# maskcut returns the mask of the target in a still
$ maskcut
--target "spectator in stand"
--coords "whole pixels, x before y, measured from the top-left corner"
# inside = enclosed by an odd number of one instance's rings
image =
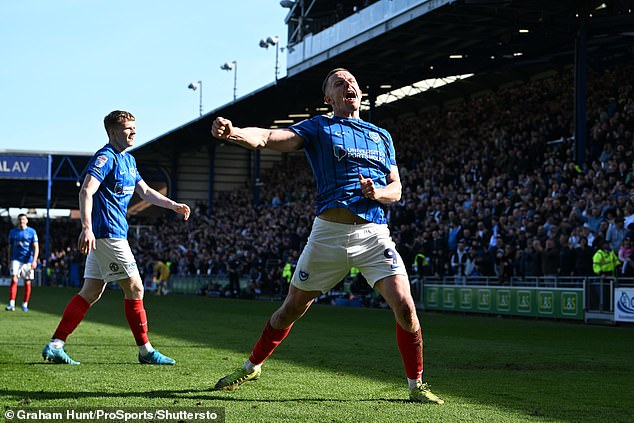
[[[465,265],[465,273],[467,277],[474,276],[481,276],[482,274],[480,269],[481,267],[481,259],[478,255],[478,252],[476,248],[470,248],[468,251],[467,257]]]
[[[581,237],[579,241],[580,246],[573,250],[574,260],[574,276],[591,276],[594,274],[593,267],[593,258],[595,251],[589,247],[587,239],[585,237]]]
[[[538,238],[535,238],[532,243],[532,251],[528,257],[529,262],[529,267],[535,272],[533,276],[543,276],[543,261],[542,257],[544,252],[544,248],[541,242]]]
[[[232,253],[230,253],[226,262],[226,266],[228,274],[229,280],[229,288],[231,295],[236,297],[240,295],[241,290],[240,283],[240,276],[242,269],[242,263],[239,257]]]
[[[462,227],[459,223],[456,217],[450,218],[450,222],[448,230],[448,238],[447,245],[448,243],[449,252],[452,254],[456,252],[458,248],[458,242],[461,238],[462,234]],[[451,213],[452,217],[454,214],[452,211]]]
[[[464,282],[464,277],[466,273],[465,267],[468,256],[468,252],[465,248],[465,239],[460,239],[457,244],[457,248],[456,253],[452,254],[451,261],[452,274],[457,277]]]
[[[541,256],[542,264],[542,272],[544,276],[557,276],[559,272],[560,255],[559,250],[552,239],[547,239],[545,245],[544,249]]]
[[[591,229],[589,224],[588,223],[584,223],[583,225],[582,232],[581,236],[586,239],[587,242],[589,247],[595,247],[595,238],[596,238],[595,234]]]
[[[513,265],[513,256],[509,257],[504,241],[501,235],[497,235],[496,238],[495,246],[490,250],[490,254],[492,254],[495,265],[495,272],[498,278],[498,282],[501,284],[508,282],[507,278],[511,269]]]
[[[614,222],[610,224],[608,229],[606,235],[605,239],[610,243],[610,246],[613,251],[619,251],[622,243],[627,233],[627,231],[624,226],[624,218],[621,216],[617,216],[614,220]]]
[[[573,276],[574,272],[575,264],[575,255],[573,249],[569,247],[568,241],[569,237],[563,233],[559,238],[559,276]]]
[[[634,277],[634,247],[631,236],[626,236],[618,252],[618,258],[622,263],[621,272],[621,276],[626,277]]]
[[[437,277],[442,277],[448,275],[447,268],[448,256],[447,258],[448,250],[445,240],[440,235],[439,231],[435,230],[432,233],[432,238],[429,246],[430,250],[429,256],[431,271],[432,274]]]

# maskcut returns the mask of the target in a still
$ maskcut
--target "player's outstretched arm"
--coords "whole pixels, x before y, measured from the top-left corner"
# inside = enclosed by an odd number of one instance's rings
[[[227,140],[247,148],[254,149],[260,149],[267,148],[281,152],[288,152],[298,150],[303,145],[303,138],[293,131],[288,129],[269,129],[253,127],[239,128],[234,126],[230,120],[222,117],[218,117],[213,121],[211,133],[214,137],[221,140]]]
[[[190,209],[188,205],[183,203],[177,203],[148,186],[142,179],[136,185],[135,190],[143,200],[147,201],[154,205],[172,210],[184,216],[184,220],[188,220],[190,213]]]

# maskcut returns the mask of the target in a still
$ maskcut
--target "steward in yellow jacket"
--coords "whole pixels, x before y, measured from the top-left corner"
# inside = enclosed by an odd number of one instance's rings
[[[608,241],[603,241],[602,246],[593,256],[593,269],[594,273],[600,276],[616,276],[616,270],[620,264],[620,262],[614,251],[611,249]]]

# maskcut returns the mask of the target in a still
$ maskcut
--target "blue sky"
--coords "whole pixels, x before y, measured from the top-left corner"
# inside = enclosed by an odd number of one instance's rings
[[[137,146],[199,117],[199,92],[187,88],[191,82],[203,80],[203,113],[208,112],[233,100],[233,71],[222,71],[220,65],[234,60],[238,62],[237,95],[242,96],[274,81],[275,48],[263,49],[258,46],[259,39],[279,35],[281,47],[286,45],[286,28],[284,20],[288,10],[281,7],[278,0],[181,0],[177,2],[160,0],[31,0],[9,1],[2,0],[0,7],[0,149],[92,153],[108,141],[102,122],[105,115],[115,109],[129,110],[137,117]],[[280,77],[285,75],[285,56],[280,52]]]

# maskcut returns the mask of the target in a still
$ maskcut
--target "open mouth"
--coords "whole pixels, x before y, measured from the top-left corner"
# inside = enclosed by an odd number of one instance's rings
[[[357,93],[354,91],[347,91],[345,95],[345,99],[349,100],[353,100],[357,98]]]

